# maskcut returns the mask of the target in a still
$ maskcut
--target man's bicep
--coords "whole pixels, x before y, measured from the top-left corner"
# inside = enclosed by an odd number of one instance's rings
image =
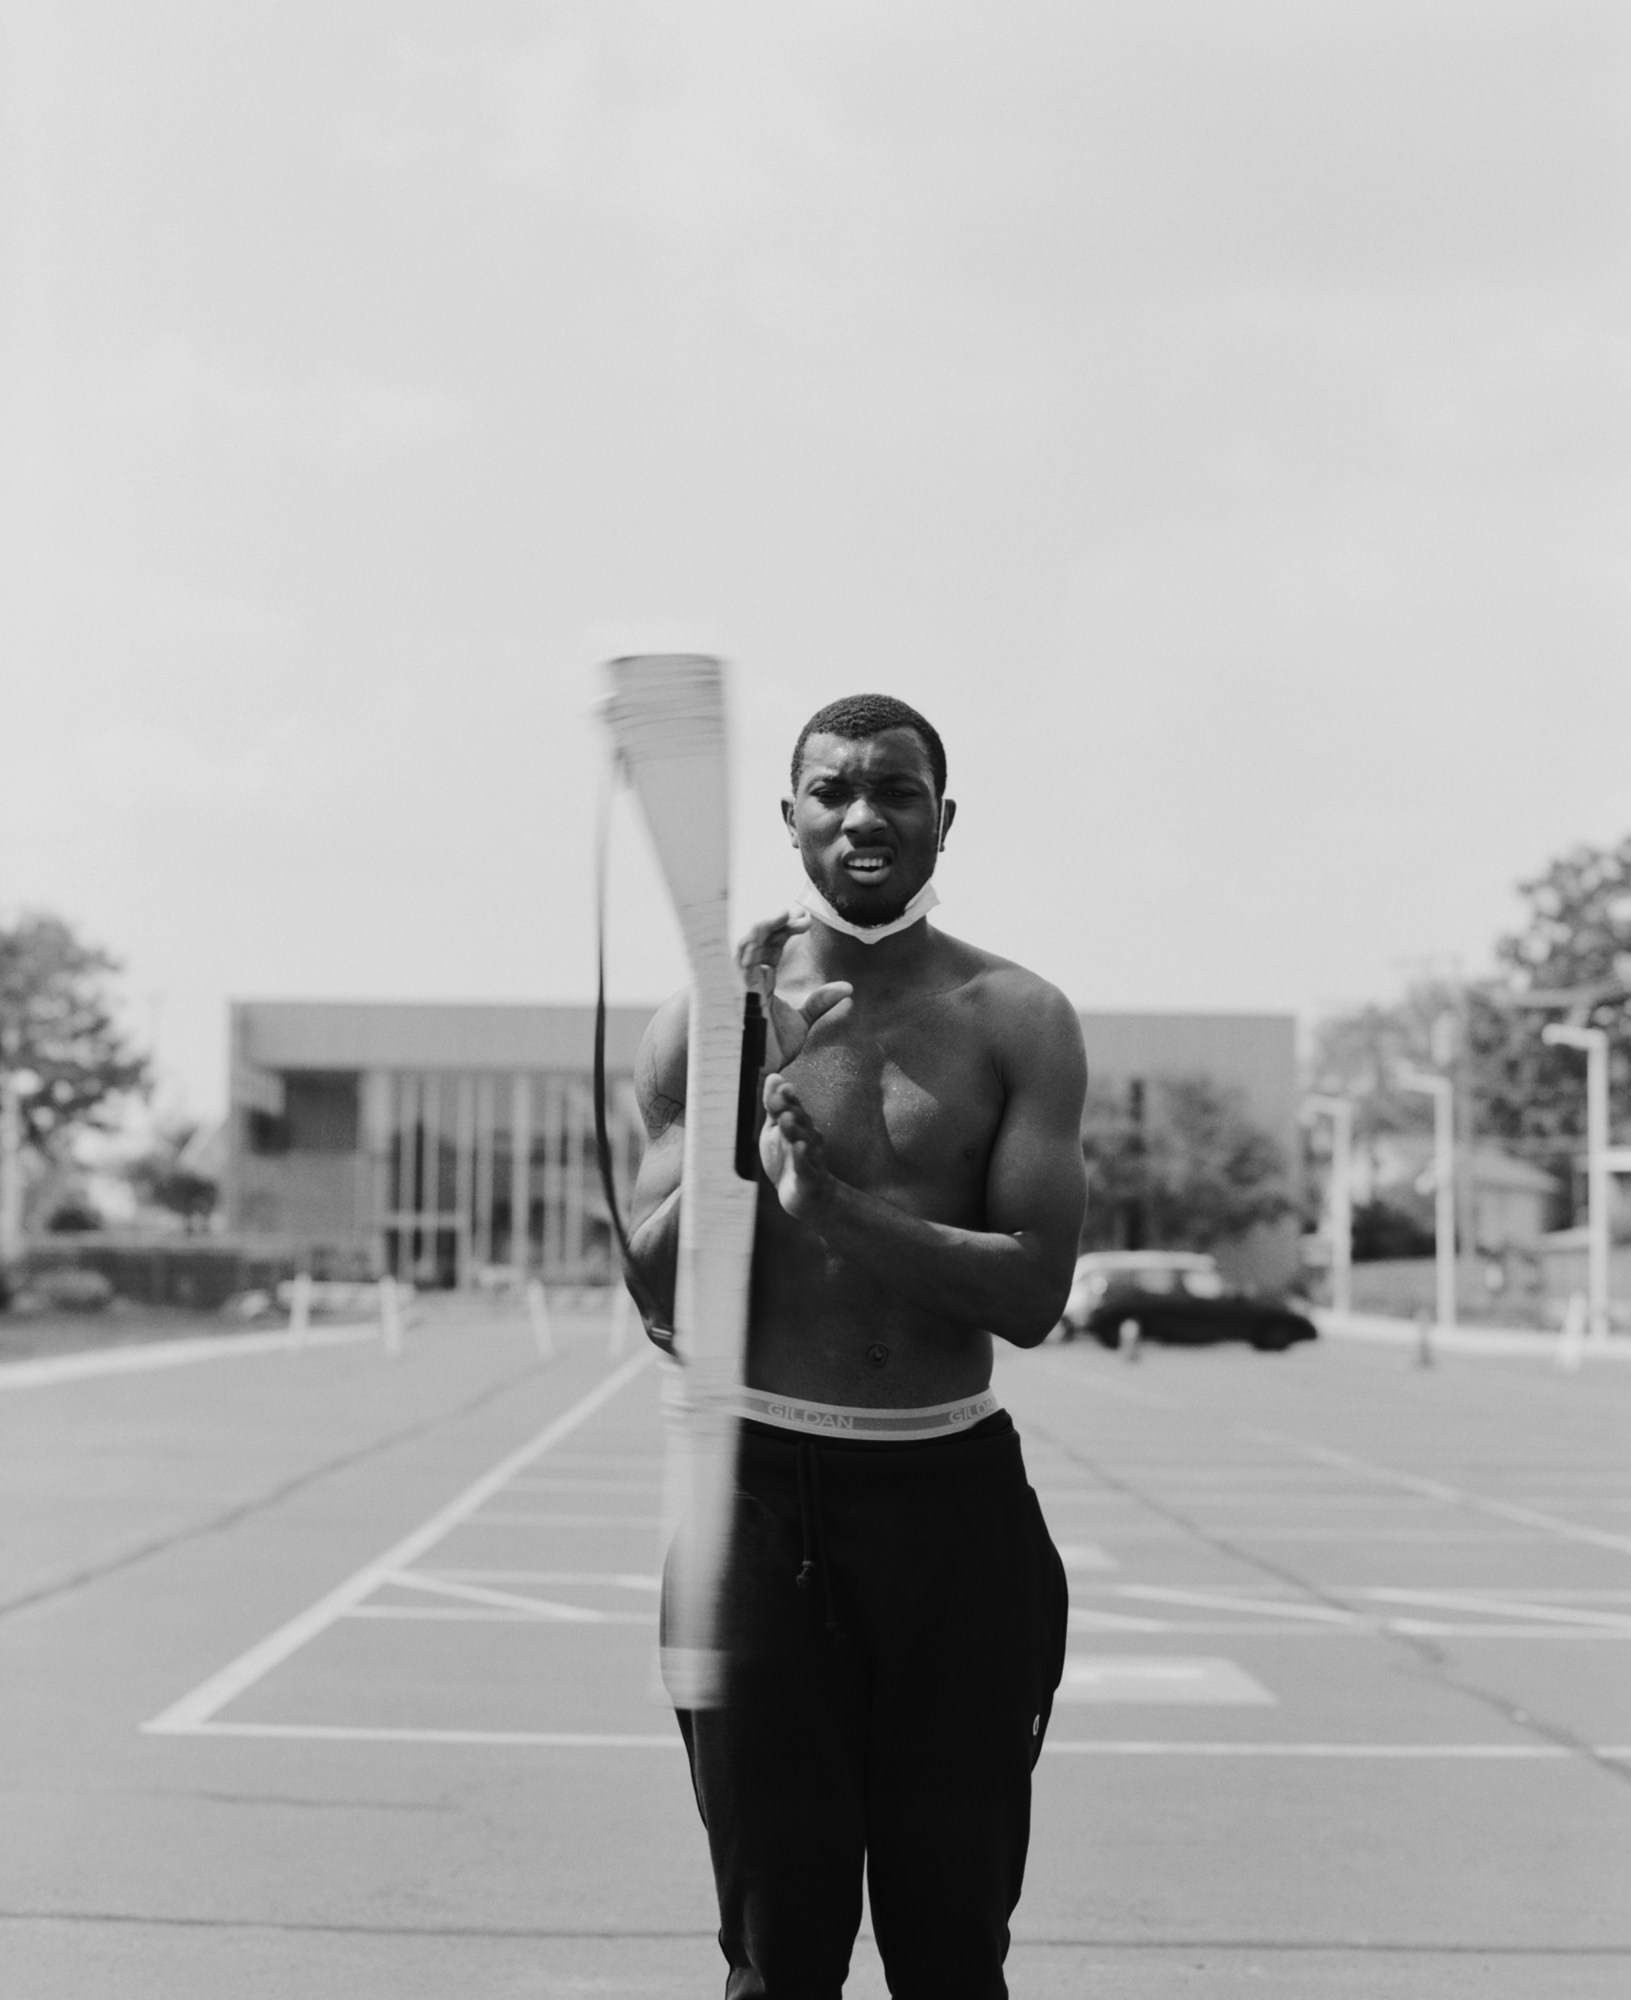
[[[654,1144],[670,1127],[683,1124],[686,1095],[689,1011],[688,996],[681,992],[663,1003],[648,1025],[636,1056],[634,1080],[636,1098],[649,1143]]]
[[[637,1054],[634,1077],[636,1098],[648,1139],[636,1179],[632,1201],[632,1228],[637,1229],[678,1190],[682,1178],[689,1008],[687,996],[681,992],[662,1005],[649,1024]]]
[[[1008,1098],[987,1181],[987,1226],[995,1232],[1027,1237],[1047,1254],[1067,1263],[1075,1258],[1086,1205],[1086,1177],[1081,1145],[1081,1116],[1086,1084],[1086,1067],[1079,1024],[1062,996],[1057,996],[1016,1042],[1018,1053],[1010,1069]]]
[[[683,1119],[678,1119],[648,1144],[639,1166],[631,1201],[631,1231],[636,1231],[680,1188],[683,1171],[684,1135]]]

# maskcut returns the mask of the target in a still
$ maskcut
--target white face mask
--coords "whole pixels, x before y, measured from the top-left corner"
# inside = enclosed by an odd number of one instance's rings
[[[940,900],[931,880],[913,896],[899,917],[889,922],[867,927],[859,926],[842,917],[814,885],[807,882],[793,899],[795,905],[806,910],[825,926],[865,944],[872,944],[910,928],[926,915]]]

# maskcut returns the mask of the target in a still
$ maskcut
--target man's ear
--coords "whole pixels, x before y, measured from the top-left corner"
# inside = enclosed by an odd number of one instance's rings
[[[957,810],[956,802],[947,798],[942,801],[940,826],[937,846],[939,851],[943,851],[946,839],[955,818]]]
[[[790,797],[784,797],[779,804],[784,823],[790,835],[792,844],[797,847],[798,843],[796,829],[794,823],[794,800]]]

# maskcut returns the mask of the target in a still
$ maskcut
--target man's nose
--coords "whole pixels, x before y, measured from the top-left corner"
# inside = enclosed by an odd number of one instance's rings
[[[849,804],[843,818],[843,830],[850,835],[882,827],[885,822],[872,803],[864,794],[857,794]]]

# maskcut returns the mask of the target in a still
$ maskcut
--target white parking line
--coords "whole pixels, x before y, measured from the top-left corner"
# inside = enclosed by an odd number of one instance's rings
[[[277,1331],[187,1337],[0,1363],[0,1390],[39,1387],[105,1375],[146,1372],[211,1360],[381,1340],[377,1323],[333,1325],[301,1332]]]
[[[1580,1751],[1550,1743],[1408,1743],[1149,1740],[1109,1738],[1064,1739],[1048,1737],[1043,1755],[1413,1761],[1559,1762],[1587,1756],[1606,1761],[1631,1762],[1631,1745],[1611,1744]],[[683,1747],[677,1731],[665,1734],[601,1734],[534,1731],[209,1721],[190,1729],[187,1734],[207,1737],[469,1747],[614,1750],[676,1750]]]
[[[220,1733],[224,1726],[212,1722],[218,1712],[358,1605],[470,1518],[513,1477],[574,1432],[649,1364],[656,1350],[646,1347],[622,1364],[527,1443],[505,1457],[421,1525],[317,1601],[143,1726],[144,1733],[162,1735]]]
[[[1623,1553],[1631,1553],[1631,1536],[1595,1529],[1548,1512],[1480,1495],[1439,1480],[1403,1472],[1349,1453],[1311,1444],[1273,1431],[1242,1427],[1245,1434],[1293,1451],[1317,1463],[1352,1471],[1453,1506],[1462,1507],[1570,1540]]]

